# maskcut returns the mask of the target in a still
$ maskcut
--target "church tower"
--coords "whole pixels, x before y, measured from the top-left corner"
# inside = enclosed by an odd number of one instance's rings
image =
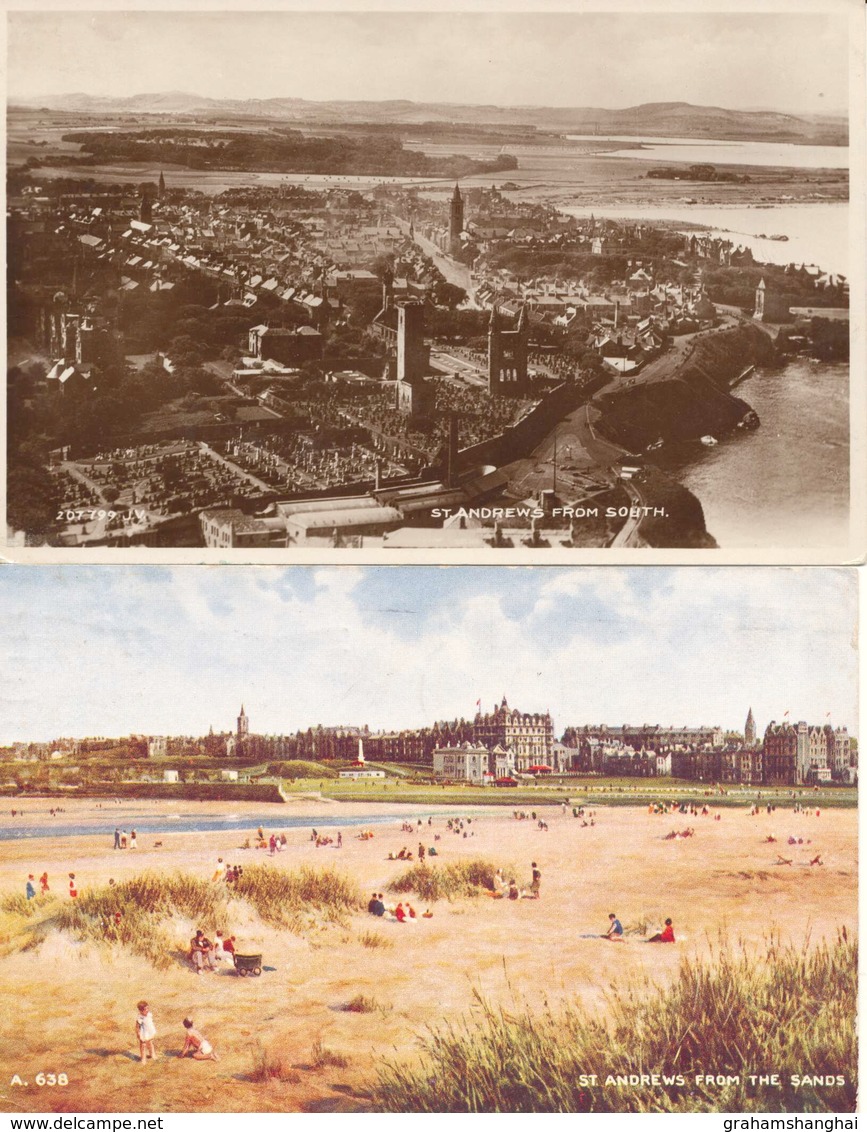
[[[449,254],[454,255],[461,249],[461,234],[464,229],[464,212],[463,199],[457,182],[450,203],[449,228]]]
[[[524,305],[512,330],[502,330],[502,319],[496,304],[491,311],[488,334],[488,391],[491,396],[526,397],[528,390],[528,371],[529,319]]]
[[[158,198],[161,202],[164,198],[166,189],[164,174],[161,170],[159,177],[158,186]]]
[[[751,707],[750,707],[745,725],[745,746],[751,749],[755,747],[756,743],[756,725]]]
[[[248,736],[249,732],[249,721],[242,703],[240,714],[237,719],[237,735],[238,739],[242,739]]]
[[[139,217],[140,221],[148,224],[152,223],[153,215],[153,203],[151,195],[143,185],[140,198]]]

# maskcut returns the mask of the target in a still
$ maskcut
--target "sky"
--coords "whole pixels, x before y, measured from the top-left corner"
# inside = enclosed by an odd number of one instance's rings
[[[856,577],[848,569],[595,567],[172,567],[26,565],[0,568],[0,615],[5,641],[0,743],[102,735],[189,734],[232,730],[243,701],[254,733],[280,734],[317,725],[368,724],[372,729],[409,727],[474,715],[478,699],[488,711],[504,696],[523,712],[551,711],[558,736],[569,724],[606,723],[712,724],[740,731],[751,706],[761,733],[771,719],[805,720],[857,728]]]
[[[664,13],[642,10],[627,13],[391,12],[20,12],[9,15],[8,91],[12,97],[72,93],[123,96],[147,92],[182,91],[209,97],[440,101],[478,104],[623,107],[653,101],[680,101],[742,109],[767,108],[796,113],[844,113],[848,107],[847,68],[848,21],[837,5],[823,13]]]

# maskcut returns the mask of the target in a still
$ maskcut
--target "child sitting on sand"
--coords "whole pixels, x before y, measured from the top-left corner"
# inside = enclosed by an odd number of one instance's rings
[[[672,920],[667,917],[663,930],[649,938],[647,942],[660,943],[675,942]]]
[[[136,1032],[140,1048],[140,1059],[143,1063],[149,1055],[152,1060],[155,1059],[154,1039],[156,1035],[156,1029],[149,1005],[144,999],[137,1004],[138,1014],[136,1020]]]
[[[188,1054],[195,1060],[210,1060],[217,1061],[218,1058],[212,1046],[202,1034],[194,1028],[193,1020],[183,1019],[183,1025],[187,1031],[183,1048],[180,1055],[182,1058]]]

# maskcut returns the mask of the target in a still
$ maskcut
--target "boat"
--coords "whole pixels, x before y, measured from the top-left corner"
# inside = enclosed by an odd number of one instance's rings
[[[768,237],[770,240],[787,242],[789,238],[786,234],[773,234]]]
[[[718,444],[718,440],[711,435],[706,435],[701,437],[701,443],[707,446],[714,446]]]
[[[663,438],[659,438],[654,442],[647,446],[646,451],[652,451],[660,448],[663,446],[664,442]]]

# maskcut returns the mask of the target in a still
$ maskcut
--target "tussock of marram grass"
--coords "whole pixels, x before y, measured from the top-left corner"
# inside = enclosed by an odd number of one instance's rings
[[[192,919],[208,933],[224,921],[227,899],[225,888],[179,872],[167,876],[145,873],[115,885],[84,890],[76,900],[62,906],[56,918],[57,926],[83,940],[121,944],[148,959],[162,970],[172,963],[171,953],[177,942],[169,934],[166,923],[176,915]],[[119,923],[114,917],[120,911]]]
[[[271,1054],[261,1042],[257,1042],[253,1052],[253,1067],[250,1076],[251,1080],[258,1083],[265,1083],[276,1080],[286,1083],[298,1083],[301,1079],[300,1074],[280,1056]]]
[[[393,948],[394,944],[392,940],[377,932],[371,931],[365,931],[359,935],[358,939],[364,947],[371,949],[381,949]]]
[[[375,999],[359,993],[352,999],[341,1007],[344,1012],[357,1013],[373,1013],[378,1009],[378,1005]]]
[[[442,864],[417,863],[389,883],[389,890],[399,894],[413,892],[424,901],[450,900],[457,897],[478,895],[481,888],[493,891],[496,865],[483,859],[473,859]]]
[[[244,869],[243,875],[234,885],[235,895],[249,902],[264,921],[281,926],[294,925],[301,913],[313,909],[335,918],[347,912],[361,909],[363,905],[360,890],[354,881],[330,868],[315,869],[305,866],[296,871],[286,871],[262,865],[253,865]]]
[[[349,1058],[343,1054],[323,1046],[321,1041],[317,1040],[313,1045],[312,1050],[312,1063],[314,1068],[319,1069],[327,1067],[344,1068],[348,1066],[349,1062]]]
[[[16,894],[5,897],[0,904],[0,911],[10,914],[18,915],[28,918],[34,917],[55,901],[55,897],[51,892],[43,894],[41,893],[28,901],[24,894]]]
[[[760,958],[722,941],[708,958],[694,963],[685,957],[673,985],[663,990],[647,982],[623,992],[612,991],[602,1022],[574,1002],[555,1011],[509,1013],[478,998],[480,1013],[431,1030],[423,1042],[423,1061],[417,1068],[391,1063],[381,1068],[376,1097],[384,1112],[558,1112],[601,1111],[854,1112],[857,1089],[856,1007],[857,1001],[857,944],[843,931],[834,943],[801,948],[770,941]],[[608,1074],[683,1074],[685,1086],[629,1087],[603,1086]],[[845,1075],[844,1086],[792,1088],[790,1074]],[[695,1074],[739,1076],[740,1083],[722,1088],[695,1086]],[[783,1087],[750,1085],[747,1074],[779,1073]],[[599,1085],[588,1089],[577,1084],[580,1074],[598,1074]]]

